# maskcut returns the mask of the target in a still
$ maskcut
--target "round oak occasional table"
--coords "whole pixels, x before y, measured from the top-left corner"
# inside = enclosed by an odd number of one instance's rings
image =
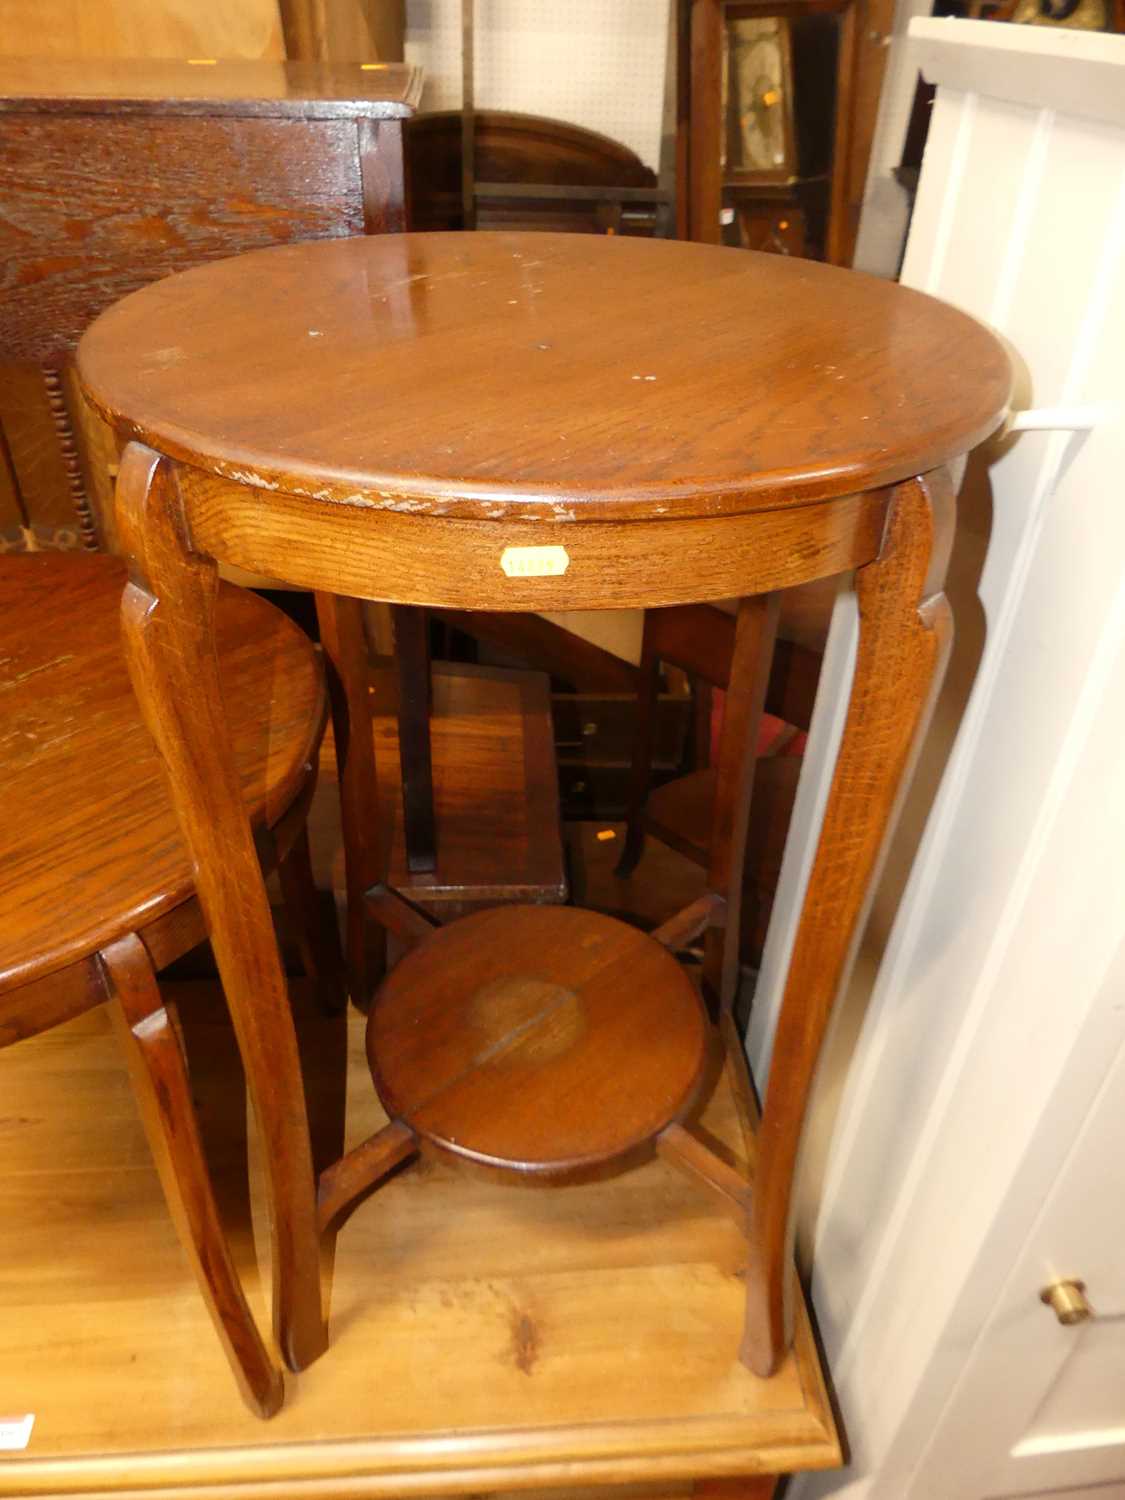
[[[114,1025],[172,1218],[238,1385],[257,1416],[277,1412],[284,1392],[281,1370],[255,1323],[221,1219],[203,1145],[176,1002],[161,990],[158,972],[206,938],[189,851],[184,845],[156,750],[145,728],[121,653],[119,615],[127,569],[118,557],[48,552],[0,558],[0,781],[6,797],[0,851],[0,1051],[104,1004]],[[323,919],[313,882],[306,825],[327,713],[324,676],[308,638],[278,610],[249,592],[224,584],[215,598],[215,637],[241,805],[254,833],[259,869],[277,869],[294,936],[327,1004],[343,1001],[342,969],[334,923]],[[145,1256],[123,1251],[137,1282],[145,1282]],[[163,1343],[166,1332],[157,1318],[150,1337]],[[282,1030],[273,1039],[283,1050],[291,1038]],[[105,1229],[116,1221],[107,1204]]]
[[[265,250],[177,275],[126,298],[91,326],[78,352],[85,395],[129,442],[117,481],[118,528],[132,560],[123,627],[134,681],[165,762],[244,1055],[272,1168],[282,1347],[295,1367],[318,1352],[322,1336],[315,1231],[400,1161],[425,1150],[483,1169],[555,1182],[658,1152],[693,1175],[733,1211],[749,1242],[743,1360],[767,1377],[789,1345],[792,1322],[791,1190],[818,1052],[864,916],[867,895],[946,652],[950,620],[941,587],[954,516],[947,467],[997,428],[1009,402],[1009,362],[997,339],[970,318],[917,292],[821,265],[694,244],[543,234],[394,235]],[[507,907],[465,917],[438,932],[385,882],[372,846],[374,775],[369,734],[347,734],[348,714],[367,714],[359,601],[512,611],[664,606],[740,597],[705,895],[650,936],[604,916],[563,908]],[[291,1025],[263,887],[232,767],[214,658],[214,597],[220,560],[315,590],[334,680],[353,941],[365,910],[409,945],[370,1008],[368,1058],[391,1123],[324,1173],[317,1187],[297,1171],[300,1079],[276,1066],[270,1035]],[[730,1015],[737,985],[739,894],[757,734],[781,589],[854,570],[860,615],[858,655],[845,725],[778,1022],[752,1187],[691,1132],[716,1030],[741,1058]],[[703,935],[705,1008],[673,955]]]

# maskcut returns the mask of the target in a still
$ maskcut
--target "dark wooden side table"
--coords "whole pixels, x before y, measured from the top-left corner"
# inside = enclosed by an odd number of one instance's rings
[[[92,413],[73,397],[73,347],[90,321],[118,298],[160,277],[216,258],[283,242],[402,230],[406,227],[403,128],[419,99],[422,77],[413,67],[299,62],[46,59],[0,59],[0,549],[20,550],[24,531],[33,533],[38,547],[111,546],[114,445]]]
[[[768,1377],[790,1343],[795,1300],[790,1214],[792,1184],[817,1057],[945,653],[950,621],[941,589],[954,505],[945,466],[996,429],[1009,401],[1009,360],[997,340],[973,320],[921,294],[831,268],[689,244],[528,234],[437,234],[284,247],[202,267],[136,293],[102,316],[81,343],[78,371],[88,398],[129,443],[117,487],[118,524],[132,561],[123,625],[135,686],[163,754],[239,1037],[270,1165],[282,1350],[296,1368],[318,1353],[322,1338],[316,1231],[367,1186],[421,1148],[491,1170],[550,1180],[661,1152],[730,1206],[749,1242],[744,1362]],[[271,1040],[291,1025],[265,894],[235,781],[215,664],[213,610],[218,559],[323,592],[338,673],[357,670],[345,647],[364,598],[453,609],[519,610],[661,606],[741,596],[724,740],[708,893],[651,937],[575,909],[512,907],[471,915],[434,934],[407,902],[377,884],[370,894],[377,915],[413,945],[373,1004],[368,1053],[392,1122],[322,1175],[318,1192],[298,1171],[301,1123],[288,1110],[302,1087]],[[752,1188],[690,1131],[708,1068],[709,1027],[671,953],[703,933],[705,985],[731,1054],[742,1054],[729,1017],[737,978],[738,904],[753,755],[780,589],[854,568],[862,624],[851,700],[776,1035]]]

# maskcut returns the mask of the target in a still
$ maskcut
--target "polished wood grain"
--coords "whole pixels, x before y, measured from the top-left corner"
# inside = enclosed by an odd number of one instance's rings
[[[505,503],[489,521],[411,514],[352,502],[332,507],[334,541],[320,523],[321,502],[306,496],[271,491],[263,507],[262,491],[183,466],[179,486],[190,507],[194,546],[250,569],[310,587],[432,605],[471,609],[474,601],[493,610],[631,608],[684,602],[685,598],[724,599],[743,592],[769,592],[853,568],[876,556],[885,523],[886,493],[880,490],[853,495],[819,506],[799,506],[713,518],[661,519],[659,527],[566,519],[573,513],[565,506],[559,533],[570,561],[565,574],[529,577],[505,574],[502,561],[506,548],[542,546],[549,521],[526,518],[522,496]],[[668,567],[668,556],[692,558],[691,575]]]
[[[284,1392],[282,1376],[259,1334],[246,1300],[228,1247],[211,1187],[197,1122],[182,1047],[175,1028],[174,1012],[163,1005],[149,957],[140,939],[132,933],[106,946],[99,954],[113,998],[110,1013],[128,1065],[133,1086],[166,1199],[216,1329],[248,1404],[261,1417],[270,1417],[280,1408]]]
[[[295,132],[288,120],[247,118],[0,111],[0,187],[7,207],[2,224],[5,359],[61,362],[97,313],[138,286],[209,259],[281,240],[361,233],[363,228],[362,189],[355,161],[355,124],[350,121],[310,121]],[[59,226],[60,204],[65,205],[69,229]]]
[[[364,229],[368,234],[401,233],[407,228],[408,185],[406,180],[403,150],[403,126],[400,120],[383,120],[367,118],[357,122],[357,140],[363,201]]]
[[[276,1333],[289,1367],[300,1369],[323,1352],[327,1340],[322,1311],[313,1170],[299,1064],[285,984],[262,879],[252,876],[257,860],[236,777],[215,654],[216,566],[201,559],[181,569],[175,479],[167,464],[135,445],[125,452],[117,487],[118,517],[122,539],[130,553],[130,577],[122,608],[123,635],[134,686],[147,723],[163,759],[185,839],[196,868],[196,883],[246,1067],[248,1091],[264,1141],[274,1211],[272,1226]]]
[[[777,595],[744,599],[738,610],[714,799],[707,894],[649,936],[594,913],[526,907],[489,910],[429,935],[409,909],[398,910],[392,892],[383,893],[384,919],[412,948],[378,991],[368,1024],[368,1056],[377,1090],[391,1117],[426,1147],[493,1170],[558,1179],[625,1162],[653,1147],[730,1199],[731,1168],[699,1141],[679,1145],[679,1121],[689,1112],[701,1083],[708,1047],[699,996],[667,949],[704,935],[704,986],[718,1016],[730,1017],[737,989],[741,890],[756,746],[778,616]],[[387,1171],[387,1155],[378,1143],[365,1163],[358,1159],[347,1175],[353,1195],[372,1187]],[[330,1201],[336,1209],[345,1199],[334,1183]]]
[[[314,588],[396,603],[502,610],[691,603],[741,595],[726,729],[720,750],[716,810],[706,967],[733,1068],[745,1067],[732,1023],[730,946],[753,771],[754,724],[764,701],[777,604],[775,590],[856,568],[864,624],[851,706],[823,840],[801,919],[761,1132],[763,1154],[750,1203],[745,1356],[763,1376],[782,1367],[791,1330],[783,1313],[793,1272],[787,1224],[792,1181],[818,1054],[939,662],[936,602],[948,545],[928,506],[947,484],[940,471],[916,477],[992,430],[1009,394],[1008,357],[987,330],[929,299],[842,273],[692,246],[522,236],[406,236],[272,251],[192,272],[127,300],[88,333],[79,357],[83,380],[121,432],[161,446],[130,445],[119,494],[135,580],[124,601],[132,671],[168,765],[249,1074],[278,1120],[264,1130],[274,1203],[289,1233],[290,1310],[310,1311],[301,1255],[314,1231],[299,1118],[281,1106],[300,1098],[281,973],[220,717],[210,615],[215,559],[247,561]],[[535,1115],[536,1075],[561,1077],[584,1041],[560,1034],[601,938],[587,913],[564,945],[559,908],[516,916],[509,908],[419,936],[372,1008],[372,1064],[394,1114],[430,1144],[519,1172],[614,1156],[630,1139],[646,1150],[689,1102],[668,1115],[670,1094],[631,1088],[665,1033],[651,1024],[613,1092],[591,1056],[588,1081],[602,1108],[587,1108],[575,1078]],[[615,999],[627,1017],[686,982],[664,944],[631,932]],[[536,984],[557,987],[541,1050],[523,1059],[518,1014],[537,1035]],[[702,1133],[679,1163],[714,1183],[724,1178]],[[527,1064],[526,1088],[495,1084],[507,1045]],[[399,991],[402,1016],[424,1009],[429,1024],[377,1032]],[[385,1177],[386,1153],[377,1149],[351,1190]],[[657,379],[643,421],[638,348]],[[472,1000],[498,1022],[481,1052]],[[515,925],[543,921],[543,942],[517,940]],[[486,922],[489,941],[466,939]]]
[[[751,1241],[757,1274],[749,1282],[745,1355],[758,1374],[770,1374],[790,1336],[793,1300],[792,1249],[792,1185],[817,1061],[837,995],[850,967],[881,860],[934,699],[951,642],[952,621],[942,586],[953,534],[954,498],[949,475],[940,472],[897,488],[880,557],[856,573],[861,633],[848,712],[790,964],[775,1038],[761,1130],[762,1168],[753,1200]]]
[[[12,499],[0,505],[0,538],[12,545],[29,529],[43,546],[85,545],[113,546],[111,469],[117,465],[117,448],[96,415],[73,397],[70,364],[75,341],[90,321],[116,298],[165,274],[241,250],[298,239],[403,230],[406,223],[401,123],[417,105],[421,80],[415,69],[401,66],[365,70],[353,65],[218,62],[213,67],[163,60],[0,59],[0,419],[7,444]]]
[[[405,956],[383,984],[372,1008],[368,1034],[369,1059],[380,1097],[392,1118],[400,1120],[431,1147],[470,1162],[536,1176],[560,1176],[626,1158],[690,1108],[702,1078],[708,1031],[697,993],[684,971],[664,948],[639,930],[605,916],[570,908],[511,906],[471,915],[437,932]]]
[[[841,1455],[807,1320],[800,1309],[794,1352],[768,1382],[738,1363],[745,1241],[717,1198],[660,1159],[606,1182],[519,1191],[437,1158],[395,1173],[338,1225],[331,1266],[331,1354],[287,1383],[289,1400],[267,1425],[233,1400],[229,1372],[166,1212],[116,1041],[101,1010],[0,1054],[0,1087],[7,1126],[0,1189],[0,1409],[38,1413],[29,1449],[3,1457],[6,1495],[103,1497],[119,1482],[159,1500],[366,1499],[372,1496],[521,1494],[544,1500],[688,1500],[700,1476],[744,1476],[720,1492],[737,1500],[755,1475],[837,1465]],[[217,1183],[245,1177],[241,1080],[220,993],[208,986],[164,986],[190,1031],[189,1055]],[[302,1028],[310,1100],[347,1099],[346,1147],[358,1148],[389,1124],[371,1088],[364,1050],[364,1016],[349,1013],[346,1086],[337,1061],[336,1030],[298,980],[292,997]],[[251,1152],[251,1206],[224,1194],[224,1218],[252,1308],[262,1318],[269,1302],[255,1265],[269,1234],[261,1153]],[[727,1068],[701,1114],[701,1127],[743,1177],[753,1177],[754,1135]],[[335,817],[338,804],[327,764],[317,807]]]
[[[327,1228],[343,1209],[354,1204],[358,1191],[379,1182],[397,1166],[416,1155],[419,1148],[414,1132],[398,1120],[381,1128],[342,1157],[323,1172],[318,1181],[318,1214],[321,1226]]]
[[[194,898],[193,866],[168,795],[161,762],[139,719],[121,652],[118,612],[126,568],[118,559],[51,555],[0,558],[0,689],[3,705],[3,777],[5,814],[0,830],[0,991],[6,992],[71,963],[131,931],[140,930]],[[240,793],[257,839],[286,812],[312,775],[325,711],[323,687],[308,641],[291,622],[247,593],[224,587],[217,610],[217,643]]]
[[[5,710],[0,762],[6,810],[0,844],[0,1049],[108,1003],[172,1218],[236,1379],[250,1408],[260,1417],[276,1413],[283,1395],[282,1377],[253,1320],[221,1220],[204,1152],[174,1005],[162,997],[155,971],[207,938],[191,861],[180,835],[162,769],[140,716],[121,653],[118,610],[126,569],[116,558],[48,554],[0,559],[0,694]],[[258,599],[225,586],[217,602],[217,643],[240,794],[263,866],[278,869],[295,935],[324,1005],[338,1005],[341,995],[338,936],[313,896],[305,822],[315,785],[318,744],[326,716],[321,678],[309,641],[285,617]],[[159,1344],[165,1324],[156,1318],[149,1335]]]
[[[998,426],[1011,389],[1008,359],[993,337],[972,319],[920,293],[829,267],[690,244],[569,235],[396,235],[279,248],[197,269],[131,296],[98,319],[83,340],[79,366],[86,392],[118,429],[192,465],[244,482],[259,507],[272,510],[276,491],[342,501],[353,510],[498,519],[537,515],[540,521],[733,514],[845,495],[922,473],[966,451]],[[379,416],[371,424],[353,421],[356,406]]]

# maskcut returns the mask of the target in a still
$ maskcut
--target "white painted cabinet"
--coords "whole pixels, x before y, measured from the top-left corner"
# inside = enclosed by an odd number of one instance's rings
[[[902,279],[971,311],[1010,339],[1021,371],[1015,409],[1040,412],[969,467],[949,587],[959,634],[951,675],[823,1074],[804,1235],[814,1258],[813,1294],[853,1453],[848,1471],[798,1479],[790,1496],[883,1500],[976,1500],[1004,1496],[1125,1496],[1125,38],[984,23],[924,20],[911,26],[918,63],[940,85]],[[755,1065],[765,1067],[786,950],[838,730],[832,706],[850,672],[855,613],[847,593],[840,598],[810,750],[749,1038]],[[1084,1278],[1097,1316],[1082,1327],[1061,1328],[1037,1294],[1055,1276]]]
[[[1064,1158],[1040,1211],[1034,1216],[1025,1245],[1004,1282],[907,1493],[918,1496],[977,1495],[1023,1497],[1048,1492],[1068,1497],[1097,1493],[1099,1500],[1125,1493],[1125,1057],[1121,1050],[1122,1013],[1125,996],[1125,955],[1110,966],[1103,989],[1104,1013],[1093,1016],[1082,1045],[1088,1056],[1074,1059],[1074,1078],[1103,1074],[1091,1109]],[[1081,1278],[1095,1310],[1091,1322],[1062,1327],[1039,1299],[1039,1290],[1060,1278]],[[1032,1147],[1027,1186],[1033,1195],[1037,1187]],[[1057,1127],[1048,1110],[1042,1134]]]

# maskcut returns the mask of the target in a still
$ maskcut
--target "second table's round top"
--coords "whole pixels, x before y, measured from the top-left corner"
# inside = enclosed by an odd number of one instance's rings
[[[975,320],[919,292],[820,264],[690,243],[515,232],[414,234],[313,242],[254,252],[169,277],[125,298],[95,321],[79,346],[79,371],[86,393],[119,429],[168,455],[262,488],[415,512],[484,517],[544,515],[557,520],[713,514],[833,497],[911,477],[961,455],[996,429],[1011,390],[1009,360],[997,339]]]

